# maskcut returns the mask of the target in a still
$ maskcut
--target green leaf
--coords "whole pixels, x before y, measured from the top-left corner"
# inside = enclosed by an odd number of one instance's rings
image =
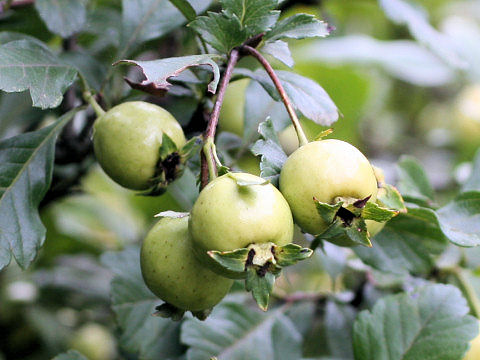
[[[170,1],[177,9],[181,11],[181,12],[185,17],[188,21],[192,21],[196,19],[196,14],[195,10],[187,0],[170,0]]]
[[[221,0],[226,15],[233,17],[237,17],[240,21],[242,28],[245,29],[247,38],[251,37],[268,30],[275,24],[281,12],[273,10],[277,7],[279,0]]]
[[[252,292],[253,297],[258,305],[263,311],[267,311],[269,300],[270,294],[272,293],[275,280],[275,275],[269,272],[267,272],[260,276],[255,268],[251,267],[247,269],[247,274],[245,282],[245,287],[247,291]]]
[[[399,180],[398,181],[398,187],[404,198],[408,201],[414,202],[418,202],[421,204],[430,204],[434,198],[434,191],[427,177],[427,176],[419,162],[413,157],[404,155],[397,164]]]
[[[52,360],[88,360],[84,355],[75,350],[68,350],[67,352],[60,354],[53,358]]]
[[[356,315],[355,307],[328,300],[325,309],[325,333],[331,354],[336,358],[341,359],[353,359],[353,338],[352,340],[353,325]]]
[[[261,52],[270,55],[274,57],[278,60],[282,62],[289,67],[293,67],[294,63],[289,47],[287,43],[281,40],[279,40],[272,42],[268,42],[261,48]]]
[[[17,92],[24,91],[28,89],[32,98],[33,106],[44,108],[50,108],[57,107],[60,103],[62,99],[62,95],[75,79],[77,72],[73,67],[62,62],[44,46],[37,43],[26,40],[16,40],[0,46],[0,85],[0,89],[7,92]]]
[[[362,212],[362,218],[366,220],[373,220],[379,222],[386,222],[390,220],[397,215],[398,215],[398,211],[392,210],[385,208],[381,207],[373,202],[367,202]]]
[[[317,19],[314,16],[306,14],[295,14],[276,23],[274,27],[265,35],[264,39],[268,41],[273,41],[285,38],[301,39],[315,37],[325,37],[329,35],[328,25],[324,22]]]
[[[372,247],[369,237],[366,224],[363,218],[354,218],[351,225],[345,228],[345,231],[348,238],[356,244],[362,245],[368,247]]]
[[[397,24],[406,25],[413,37],[428,48],[449,65],[458,69],[466,69],[466,63],[461,59],[456,51],[455,46],[446,36],[435,29],[429,24],[425,11],[417,6],[415,7],[407,1],[401,0],[379,0],[380,5],[391,20]]]
[[[426,208],[409,208],[406,214],[401,214],[389,221],[383,230],[374,239],[374,246],[370,249],[359,247],[353,248],[354,252],[360,257],[363,262],[381,271],[402,274],[410,272],[416,274],[426,274],[430,272],[434,264],[432,255],[439,254],[445,249],[448,244],[448,240],[442,232],[436,215],[433,210]]]
[[[292,265],[302,260],[309,258],[313,253],[312,249],[304,248],[296,244],[291,243],[275,249],[275,258],[279,266],[284,267]]]
[[[407,212],[404,202],[403,198],[400,193],[395,187],[391,185],[385,184],[378,190],[377,197],[377,203],[389,209],[395,210],[401,212]]]
[[[247,248],[243,248],[235,250],[225,252],[215,251],[209,251],[208,255],[213,259],[220,265],[226,269],[234,272],[241,273],[245,272],[245,265],[247,260],[247,256],[249,251]]]
[[[314,198],[315,205],[317,209],[317,211],[324,221],[328,224],[333,223],[337,215],[338,211],[342,206],[343,202],[341,201],[333,205],[332,205],[325,203],[319,201]]]
[[[468,348],[470,340],[478,334],[478,320],[468,315],[469,309],[465,300],[458,289],[450,285],[435,284],[419,288],[411,294],[402,294],[390,296],[379,300],[371,311],[364,311],[360,313],[354,325],[354,348],[355,360],[382,360],[423,359],[434,358],[440,360],[461,359]]]
[[[480,149],[479,149],[476,154],[474,160],[472,164],[472,172],[470,176],[465,183],[462,188],[462,191],[465,192],[474,190],[475,191],[480,191]]]
[[[126,0],[122,0],[122,24],[121,39],[122,57],[140,46],[143,42],[154,39],[166,34],[185,23],[187,20],[178,9],[167,0],[140,0],[136,1]],[[210,6],[211,0],[188,0],[196,13],[200,13],[206,10]]]
[[[0,258],[0,270],[8,265],[13,255],[19,265],[23,268],[27,268],[34,259],[39,248],[43,245],[46,230],[41,222],[37,208],[50,186],[52,176],[56,138],[63,127],[75,114],[79,110],[74,110],[65,114],[53,124],[38,131],[23,134],[0,142]]]
[[[206,42],[221,53],[226,54],[235,47],[241,45],[247,38],[246,30],[242,28],[240,20],[235,16],[228,16],[224,13],[216,13],[208,12],[208,16],[200,16],[188,25],[199,34],[204,40]]]
[[[297,109],[306,117],[321,125],[329,126],[339,119],[338,109],[329,96],[321,86],[312,80],[292,72],[278,70],[276,73],[282,84],[295,109]],[[249,77],[259,82],[274,100],[281,101],[278,92],[270,78],[264,70],[260,69],[253,72],[247,69],[237,68],[236,73]]]
[[[271,359],[280,360],[301,359],[301,351],[302,337],[292,322],[286,315],[287,307],[272,309],[266,313],[257,310],[240,304],[224,302],[215,307],[210,317],[203,322],[193,319],[187,319],[182,327],[182,342],[188,346],[187,359],[192,360],[204,360],[214,356],[221,360],[233,360],[238,359],[261,360]]]
[[[82,0],[64,0],[60,1],[56,0],[36,0],[35,5],[36,9],[50,31],[64,38],[66,38],[81,30],[85,24],[86,20],[86,11],[85,2]]]
[[[170,320],[152,316],[160,300],[149,291],[142,278],[140,267],[139,247],[130,247],[120,252],[109,252],[102,255],[101,262],[115,274],[111,284],[111,297],[112,305],[120,330],[120,345],[128,352],[138,354],[140,358],[149,359],[175,359],[183,353],[183,348],[179,341],[179,333],[180,325]]]
[[[278,181],[282,167],[287,159],[287,156],[279,143],[278,137],[273,127],[273,123],[269,117],[268,119],[260,124],[258,130],[262,137],[263,138],[259,140],[252,146],[251,151],[256,155],[261,157],[260,170],[261,168],[261,176],[269,181],[276,186],[278,185]]]
[[[176,145],[170,137],[164,132],[162,135],[162,141],[161,146],[159,151],[161,160],[165,160],[166,157],[174,152],[176,152],[178,149]]]
[[[451,202],[437,211],[439,221],[441,229],[451,242],[459,246],[476,246],[480,245],[480,192],[476,191],[469,191],[461,194]]]
[[[139,83],[126,79],[129,84],[132,88],[147,92],[156,95],[164,96],[171,85],[168,81],[169,78],[177,76],[190,67],[206,65],[210,66],[214,75],[213,80],[208,84],[208,89],[211,93],[215,93],[220,77],[218,65],[213,61],[220,56],[213,54],[206,54],[202,55],[196,55],[170,58],[148,61],[120,60],[115,64],[123,63],[136,65],[140,67],[146,79]]]

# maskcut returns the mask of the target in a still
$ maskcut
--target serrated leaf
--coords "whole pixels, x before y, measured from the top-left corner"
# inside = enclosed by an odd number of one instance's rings
[[[407,40],[381,41],[362,35],[352,35],[341,37],[337,37],[329,39],[313,40],[302,46],[296,48],[295,54],[299,59],[304,58],[314,62],[319,61],[335,65],[344,64],[375,66],[379,67],[392,76],[401,80],[417,85],[425,87],[440,86],[451,83],[456,77],[455,72],[436,56],[416,42]]]
[[[247,291],[252,292],[252,295],[257,304],[263,311],[267,311],[269,300],[270,294],[272,293],[273,287],[275,280],[275,275],[269,272],[265,273],[263,276],[259,275],[256,269],[252,267],[247,269],[247,273],[245,281],[245,287]]]
[[[433,353],[435,359],[441,360],[460,359],[465,353],[468,348],[469,340],[473,339],[478,333],[478,321],[473,317],[468,315],[469,309],[465,300],[458,289],[450,285],[435,284],[418,288],[414,293],[389,296],[378,301],[371,311],[364,311],[360,313],[354,325],[354,352],[356,360],[382,360],[423,359],[432,358]]]
[[[359,247],[353,249],[363,262],[377,269],[382,271],[400,274],[408,273],[421,274],[426,274],[430,272],[434,264],[433,255],[439,254],[445,249],[448,244],[448,240],[442,232],[436,215],[433,210],[426,208],[409,208],[406,214],[401,214],[389,221],[383,230],[375,236],[375,245],[370,249]]]
[[[328,25],[324,22],[317,19],[314,16],[306,14],[296,14],[277,22],[273,28],[268,32],[266,34],[264,38],[267,41],[273,41],[285,38],[300,39],[315,37],[324,37],[329,35]]]
[[[367,202],[362,212],[362,218],[366,220],[373,220],[377,222],[386,222],[396,216],[400,212],[381,207],[373,202]]]
[[[220,74],[218,66],[214,60],[219,56],[212,54],[206,54],[202,55],[196,55],[170,58],[148,61],[122,60],[116,63],[124,63],[136,65],[140,67],[146,79],[139,83],[134,82],[126,79],[129,84],[132,88],[147,92],[156,95],[163,96],[172,84],[168,82],[169,78],[178,76],[182,72],[191,67],[206,65],[210,66],[214,75],[213,80],[209,83],[208,88],[210,92],[215,93],[220,78]]]
[[[328,224],[332,223],[337,215],[339,209],[342,207],[343,203],[341,201],[333,205],[325,203],[319,201],[314,198],[313,200],[315,204],[317,211],[324,221]]]
[[[291,243],[275,249],[275,258],[279,266],[284,267],[292,265],[300,261],[308,258],[312,255],[313,251],[307,248],[303,248],[296,244]]]
[[[461,59],[456,51],[453,43],[445,36],[432,27],[428,22],[425,11],[418,6],[414,7],[411,3],[401,0],[379,0],[379,4],[384,10],[386,15],[397,24],[406,25],[414,38],[427,47],[444,61],[451,66],[458,69],[464,69],[466,66],[465,60]]]
[[[79,352],[75,350],[68,350],[67,352],[60,354],[54,357],[52,360],[88,360],[84,355]]]
[[[350,240],[357,244],[362,245],[368,247],[372,247],[369,237],[366,224],[363,218],[354,218],[351,225],[345,228],[345,231]]]
[[[282,62],[289,67],[293,67],[294,63],[289,47],[287,43],[281,40],[278,40],[273,42],[268,42],[261,48],[261,52],[272,56],[278,60]]]
[[[223,302],[215,307],[211,315],[203,322],[190,318],[183,323],[181,340],[189,347],[187,354],[188,360],[205,360],[214,356],[219,360],[233,360],[238,359],[261,360],[269,359],[284,360],[301,359],[301,349],[302,337],[290,319],[285,314],[288,308],[284,307],[271,310],[265,313],[244,305],[235,303]]]
[[[223,13],[216,13],[208,12],[208,16],[200,16],[188,25],[199,34],[204,40],[206,42],[221,53],[227,54],[235,47],[241,44],[247,39],[246,30],[242,28],[240,20],[235,16],[232,17],[228,16]]]
[[[339,113],[337,108],[329,96],[321,86],[312,80],[292,72],[284,71],[275,71],[282,84],[295,109],[297,109],[306,117],[321,125],[329,126],[338,120]],[[259,82],[274,100],[281,101],[278,92],[270,78],[264,70],[260,69],[253,72],[247,69],[236,69],[236,73],[249,77]]]
[[[175,359],[182,354],[183,348],[179,341],[179,333],[180,325],[170,320],[152,316],[155,311],[155,307],[161,302],[145,285],[141,275],[139,249],[138,247],[130,247],[120,252],[109,252],[102,255],[101,262],[115,274],[111,284],[111,294],[112,308],[115,313],[120,330],[120,344],[127,352],[138,354],[140,358],[149,359]]]
[[[65,114],[53,124],[40,130],[19,135],[0,142],[0,270],[8,265],[13,255],[19,265],[23,268],[27,268],[36,256],[39,248],[44,244],[46,230],[39,217],[38,207],[49,188],[52,176],[56,138],[63,127],[75,114],[79,110],[74,110]]]
[[[185,17],[188,21],[192,21],[196,19],[196,14],[195,10],[191,5],[188,0],[170,0],[170,1],[177,9],[181,11],[181,12]]]
[[[268,30],[275,24],[281,12],[273,10],[277,7],[279,0],[221,0],[226,15],[236,17],[240,20],[242,28],[246,30],[246,35],[248,38]]]
[[[472,170],[471,174],[463,186],[462,189],[463,192],[472,191],[480,191],[480,150],[478,150],[472,163]]]
[[[247,260],[247,256],[249,251],[247,248],[244,248],[226,252],[214,251],[209,251],[208,255],[213,259],[220,265],[226,269],[234,272],[243,273],[245,270],[245,264]]]
[[[0,46],[0,89],[7,92],[18,92],[29,90],[34,106],[42,108],[52,108],[58,106],[62,99],[62,95],[75,79],[77,72],[73,67],[62,62],[44,46],[32,41],[24,40],[16,40]]]
[[[414,157],[403,155],[397,164],[398,174],[398,185],[400,192],[407,201],[419,202],[421,206],[424,204],[428,205],[432,203],[434,198],[434,191],[429,181],[427,176],[420,163]]]
[[[178,9],[167,0],[122,0],[122,24],[121,39],[122,57],[126,54],[130,53],[144,42],[150,40],[157,38],[184,24],[187,20]],[[188,0],[197,14],[206,10],[210,6],[211,0]]]
[[[469,191],[461,194],[451,202],[437,211],[439,223],[442,230],[451,242],[459,246],[476,246],[480,245],[480,192],[474,191]]]
[[[259,132],[263,139],[258,140],[252,147],[251,150],[254,154],[261,157],[260,170],[261,168],[261,176],[269,181],[276,186],[277,185],[281,170],[287,158],[287,156],[281,147],[279,143],[278,137],[273,127],[273,123],[269,117],[268,119],[259,125]]]
[[[64,0],[60,1],[56,0],[35,0],[35,6],[40,16],[50,31],[61,36],[61,37],[66,38],[81,30],[85,24],[86,20],[86,11],[85,2],[82,0]]]

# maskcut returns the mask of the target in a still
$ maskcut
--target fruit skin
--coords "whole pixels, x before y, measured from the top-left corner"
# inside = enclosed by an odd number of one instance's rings
[[[229,84],[225,93],[224,101],[220,112],[219,125],[220,130],[230,132],[242,137],[244,129],[244,118],[245,96],[245,92],[250,82],[250,79],[242,79],[229,83]]]
[[[71,340],[70,347],[82,353],[90,360],[111,360],[116,358],[116,345],[114,336],[102,325],[94,323],[87,323],[74,332]]]
[[[133,101],[117,105],[101,116],[95,121],[93,139],[96,158],[103,169],[114,181],[127,188],[134,190],[146,190],[151,186],[150,179],[154,176],[156,167],[159,160],[159,150],[164,132],[171,138],[178,147],[184,146],[186,140],[182,128],[173,116],[166,110],[156,105],[140,101]]]
[[[377,193],[377,183],[373,169],[367,158],[355,147],[343,141],[332,139],[310,142],[297,150],[287,159],[282,169],[279,182],[280,190],[289,204],[295,221],[304,231],[315,235],[320,234],[329,226],[318,214],[313,198],[325,203],[334,204],[337,197],[361,199],[371,196],[370,201],[375,201]]]
[[[228,292],[233,283],[232,280],[219,276],[201,265],[195,257],[191,245],[191,241],[188,229],[188,217],[175,218],[164,217],[149,232],[142,245],[140,257],[142,274],[144,280],[149,289],[162,300],[182,310],[199,311],[210,309],[218,303]]]
[[[191,211],[189,226],[194,248],[199,259],[213,270],[226,276],[234,275],[223,271],[207,254],[208,250],[229,251],[246,247],[251,244],[257,244],[271,242],[281,246],[288,244],[292,241],[294,229],[292,215],[288,204],[279,191],[271,184],[239,186],[233,176],[240,180],[251,181],[265,181],[261,178],[247,173],[230,173],[219,177],[210,182],[201,192]]]
[[[480,335],[479,333],[470,343],[470,348],[467,352],[463,360],[476,360],[480,359]]]

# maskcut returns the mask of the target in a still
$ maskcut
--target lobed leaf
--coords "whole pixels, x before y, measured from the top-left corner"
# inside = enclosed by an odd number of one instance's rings
[[[46,230],[41,222],[37,208],[48,190],[51,182],[54,160],[55,142],[58,135],[65,124],[70,121],[78,110],[74,110],[65,114],[53,124],[40,130],[19,135],[0,142],[0,270],[8,265],[13,255],[20,267],[27,268],[35,258],[39,249],[44,243]]]

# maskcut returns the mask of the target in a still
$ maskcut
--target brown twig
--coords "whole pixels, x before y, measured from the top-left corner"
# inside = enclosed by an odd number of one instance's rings
[[[241,48],[241,52],[250,55],[254,57],[259,61],[266,71],[270,77],[278,91],[282,100],[291,119],[298,136],[300,146],[307,144],[308,140],[305,135],[299,121],[295,111],[291,102],[287,95],[285,90],[279,78],[270,64],[264,57],[263,55],[254,48],[244,44]]]
[[[218,124],[219,116],[227,86],[233,74],[234,68],[240,56],[238,49],[234,48],[230,53],[226,69],[224,73],[218,89],[218,94],[212,111],[209,120],[204,137],[204,144],[206,144],[209,139],[213,140],[215,136],[216,128]],[[203,189],[207,184],[209,180],[209,174],[208,161],[214,163],[213,153],[208,155],[212,157],[208,160],[202,151],[201,162],[201,188]]]

